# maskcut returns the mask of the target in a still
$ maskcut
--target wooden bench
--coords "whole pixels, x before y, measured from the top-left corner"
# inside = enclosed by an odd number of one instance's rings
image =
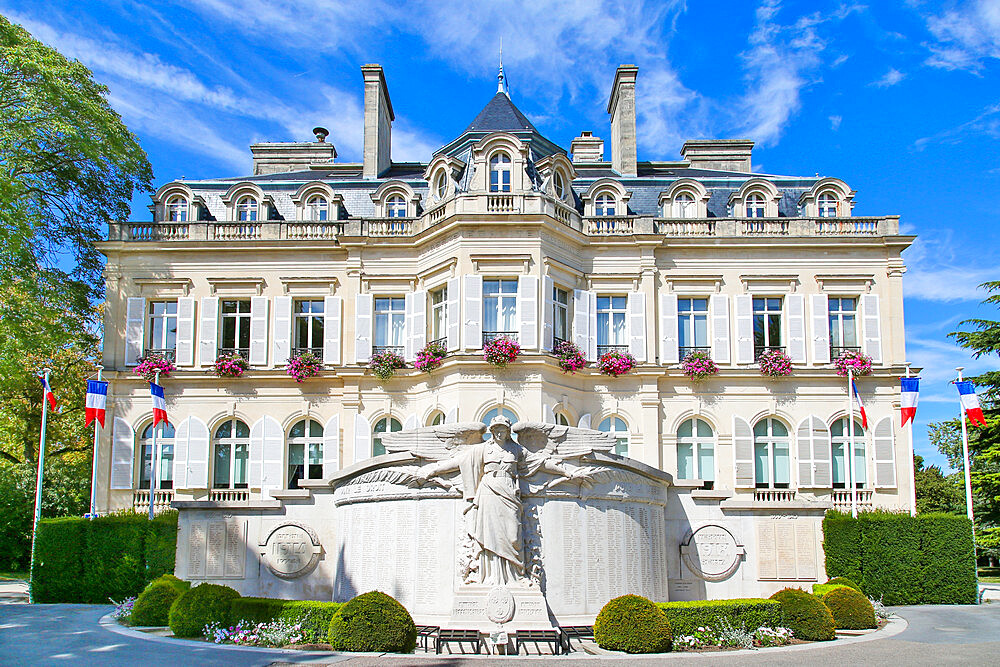
[[[560,630],[565,652],[571,651],[571,639],[593,639],[593,626],[561,626]]]
[[[442,645],[455,642],[459,643],[461,649],[461,643],[466,642],[473,644],[476,654],[481,653],[482,644],[481,633],[477,630],[449,629],[439,628],[435,640],[435,649],[436,653],[440,654]]]
[[[521,646],[526,643],[545,643],[550,645],[552,650],[553,655],[559,655],[563,645],[561,632],[558,630],[519,630],[514,633],[515,654],[519,654]]]
[[[416,625],[418,644],[425,652],[429,651],[429,640],[440,630],[440,626],[436,626]]]

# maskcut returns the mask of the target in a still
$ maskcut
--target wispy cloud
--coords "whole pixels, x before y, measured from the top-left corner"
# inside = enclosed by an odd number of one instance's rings
[[[879,79],[869,84],[876,87],[883,88],[894,86],[902,81],[906,77],[905,73],[900,71],[893,67],[890,67],[886,73]]]
[[[904,292],[907,297],[935,302],[979,301],[985,297],[979,288],[980,284],[996,277],[995,263],[991,263],[988,257],[979,257],[979,265],[970,263],[968,255],[960,256],[956,249],[956,240],[950,231],[941,234],[929,233],[916,241],[904,254],[908,269],[904,276]]]
[[[840,126],[842,122],[842,116],[838,115],[831,115],[829,119],[831,126],[831,130],[835,131],[839,130]]]
[[[927,60],[928,65],[951,70],[960,69],[976,72],[980,72],[986,59],[1000,58],[1000,4],[994,0],[967,0],[958,6],[942,13],[926,16],[927,26],[936,41],[925,44],[931,53]]]
[[[945,129],[931,136],[918,138],[913,144],[916,149],[921,150],[929,144],[936,143],[958,143],[971,136],[984,136],[996,139],[1000,138],[1000,101],[985,108],[981,113],[971,120],[952,128]]]

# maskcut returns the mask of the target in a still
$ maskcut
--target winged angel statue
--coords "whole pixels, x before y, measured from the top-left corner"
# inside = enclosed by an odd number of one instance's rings
[[[555,476],[545,487],[573,481],[589,486],[614,473],[611,468],[589,465],[572,465],[569,461],[580,463],[594,452],[610,452],[616,444],[612,435],[586,429],[534,422],[519,422],[512,427],[507,417],[497,416],[489,425],[490,438],[484,441],[485,424],[468,422],[383,434],[383,444],[388,452],[408,452],[423,463],[418,469],[405,472],[396,468],[398,481],[414,486],[430,484],[459,489],[466,503],[464,510],[466,530],[474,545],[476,563],[470,563],[473,582],[492,585],[512,584],[526,579],[522,543],[522,508],[520,482],[539,473],[547,473]],[[455,470],[460,473],[453,481],[443,476]],[[511,432],[518,435],[518,442],[512,439]]]

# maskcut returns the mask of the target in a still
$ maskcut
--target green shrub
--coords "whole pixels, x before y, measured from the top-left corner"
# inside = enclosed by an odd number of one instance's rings
[[[204,626],[213,622],[225,624],[229,618],[231,601],[241,596],[238,592],[227,586],[204,583],[187,590],[177,598],[169,609],[169,626],[176,637],[201,637]]]
[[[862,569],[860,524],[849,514],[832,510],[827,512],[822,524],[824,538],[823,543],[827,575],[849,578],[854,581],[860,581]]]
[[[917,515],[917,522],[920,532],[920,580],[922,588],[922,602],[928,604],[975,604],[977,600],[977,587],[975,565],[975,550],[973,545],[971,524],[967,517],[941,513]]]
[[[132,513],[98,517],[89,521],[86,544],[82,557],[85,563],[84,580],[87,591],[92,594],[99,590],[103,592],[103,597],[118,600],[135,595],[143,589],[148,581],[144,558],[144,540],[148,525],[148,518],[142,515]],[[92,598],[87,601],[98,602]]]
[[[409,653],[414,650],[416,643],[416,627],[408,611],[392,597],[378,590],[358,595],[339,608],[331,619],[328,632],[328,640],[333,650],[354,652],[369,651]]]
[[[163,581],[156,581],[146,588],[138,597],[134,604],[131,616],[131,624],[139,626],[166,626],[169,619],[169,611],[172,604],[182,593],[174,584]]]
[[[831,591],[837,588],[851,588],[842,584],[835,584],[827,583],[825,584],[815,584],[812,588],[812,593],[815,595],[822,596]],[[857,590],[852,588],[851,590]]]
[[[868,629],[877,627],[873,606],[869,600],[860,592],[845,586],[837,586],[822,596],[822,601],[830,611],[833,617],[836,628],[852,630]]]
[[[84,561],[82,556],[86,539],[87,520],[74,517],[41,520],[38,525],[36,540],[36,554],[31,581],[33,601],[37,603],[78,602],[90,602],[91,598],[84,583]],[[107,595],[98,602],[107,602]]]
[[[797,588],[786,588],[772,595],[770,599],[778,601],[781,605],[783,618],[783,626],[792,630],[796,638],[813,641],[823,641],[835,639],[835,624],[830,611],[819,598]]]
[[[761,598],[697,601],[684,601],[657,603],[670,623],[672,633],[676,636],[693,634],[698,627],[713,626],[724,620],[734,627],[744,626],[746,630],[752,632],[761,627],[776,627],[781,626],[782,619],[780,602]]]
[[[826,582],[826,584],[831,585],[843,585],[858,591],[863,592],[860,586],[852,580],[846,577],[835,577]]]
[[[174,510],[168,510],[156,515],[148,527],[144,553],[146,568],[146,576],[151,579],[167,573],[173,573],[175,565],[177,532],[178,532],[178,512]]]
[[[655,604],[643,597],[635,595],[625,595],[613,599],[606,603],[599,613],[594,624],[594,640],[601,648],[632,653],[658,653],[667,652],[672,649],[673,635],[671,625],[663,611]]]
[[[304,643],[317,643],[326,642],[331,621],[336,611],[342,607],[343,603],[316,601],[286,600],[265,598],[242,597],[232,600],[230,607],[229,624],[234,625],[241,620],[257,623],[262,623],[280,620],[301,625]]]
[[[158,583],[166,583],[176,588],[180,594],[191,588],[191,583],[180,579],[172,574],[163,574],[149,583],[146,588],[147,589]]]
[[[876,598],[882,598],[886,605],[903,605],[920,603],[922,595],[919,564],[920,538],[915,518],[909,515],[885,511],[872,511],[860,514],[858,520],[861,527],[862,575],[860,582],[863,591]]]

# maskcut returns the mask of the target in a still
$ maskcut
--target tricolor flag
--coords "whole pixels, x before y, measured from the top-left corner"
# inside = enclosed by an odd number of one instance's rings
[[[89,426],[96,418],[103,429],[105,422],[106,403],[108,388],[108,382],[96,380],[88,380],[86,397],[85,420],[85,425]]]
[[[865,410],[858,390],[855,382],[852,378],[851,382],[854,398],[860,414],[862,422],[862,426],[866,429],[868,428],[867,418]]]
[[[163,387],[153,382],[149,382],[153,408],[154,428],[160,421],[169,424],[166,411],[166,406]]]
[[[919,384],[919,378],[914,377],[912,378],[908,377],[906,378],[901,378],[901,415],[902,421],[901,426],[905,426],[907,423],[915,418],[918,400]]]
[[[961,404],[964,411],[970,422],[980,425],[985,426],[986,422],[983,412],[980,406],[973,382],[967,380],[955,382],[959,392]]]
[[[57,408],[57,401],[51,389],[46,376],[42,375],[39,379],[43,387],[43,400],[47,401],[51,410],[55,411]]]

